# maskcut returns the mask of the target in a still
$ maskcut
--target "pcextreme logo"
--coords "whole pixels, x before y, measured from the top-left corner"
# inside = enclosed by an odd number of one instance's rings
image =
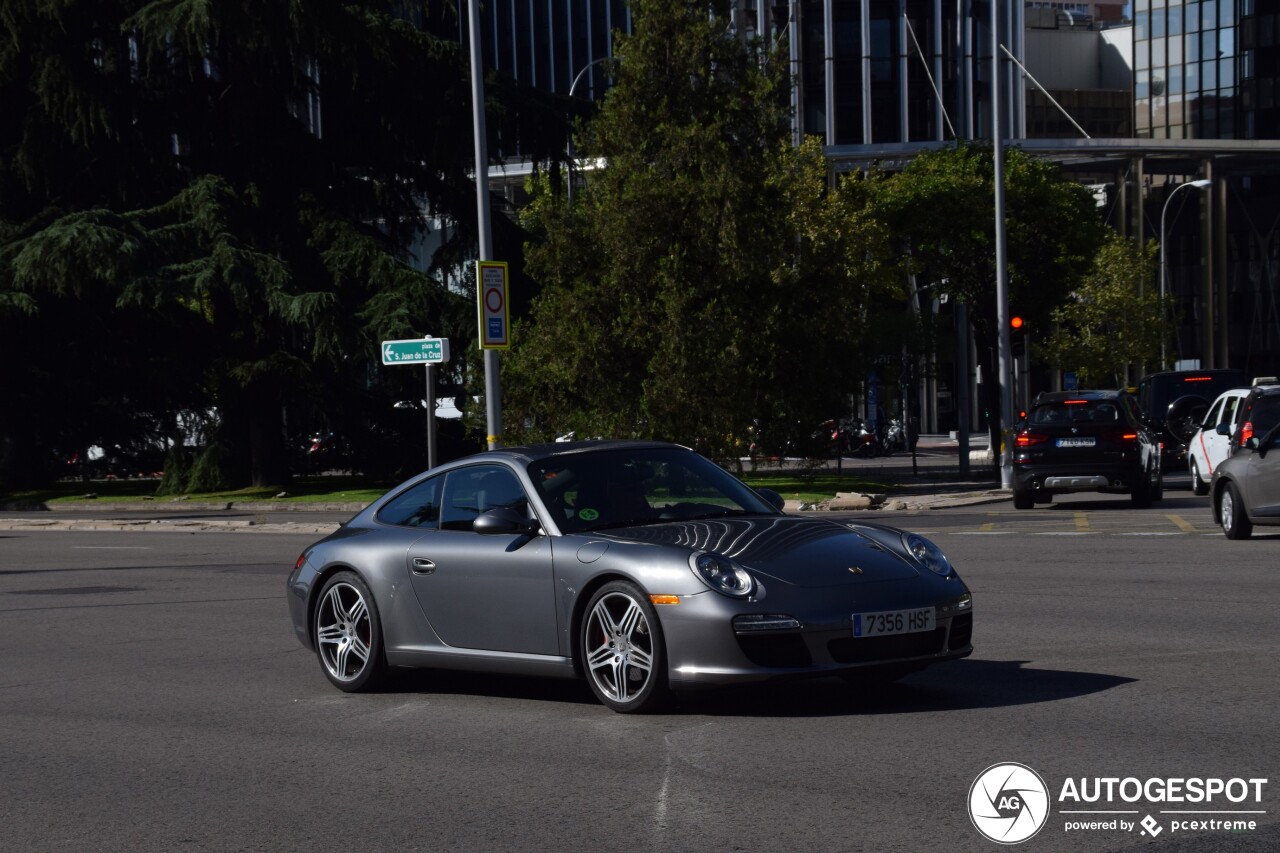
[[[1047,786],[1038,773],[1025,765],[1014,763],[998,763],[984,770],[974,781],[970,789],[968,807],[971,820],[980,833],[989,839],[1001,844],[1016,844],[1031,838],[1042,829],[1049,815],[1049,795]]]

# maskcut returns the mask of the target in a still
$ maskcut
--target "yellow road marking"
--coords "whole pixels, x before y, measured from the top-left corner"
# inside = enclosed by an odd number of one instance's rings
[[[983,523],[979,528],[980,532],[988,532],[994,529],[994,522]]]
[[[1077,531],[1085,531],[1089,530],[1089,523],[1087,515],[1083,512],[1074,512],[1076,527]]]
[[[1166,516],[1172,523],[1178,527],[1185,533],[1195,533],[1197,532],[1194,526],[1180,516],[1170,514]]]

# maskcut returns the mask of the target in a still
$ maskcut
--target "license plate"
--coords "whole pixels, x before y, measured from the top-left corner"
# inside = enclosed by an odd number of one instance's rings
[[[920,632],[933,630],[936,626],[936,614],[933,606],[915,609],[869,613],[856,613],[852,615],[853,637],[865,637]]]
[[[1064,447],[1094,447],[1097,440],[1093,437],[1076,437],[1074,438],[1061,438],[1056,441],[1056,446],[1061,448]]]

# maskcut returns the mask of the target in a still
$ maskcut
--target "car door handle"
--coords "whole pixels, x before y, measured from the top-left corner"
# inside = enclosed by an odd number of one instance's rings
[[[434,573],[437,565],[432,561],[425,558],[413,558],[412,563],[412,573],[424,575]]]

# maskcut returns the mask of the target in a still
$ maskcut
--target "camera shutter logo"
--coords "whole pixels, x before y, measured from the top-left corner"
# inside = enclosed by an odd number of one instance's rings
[[[984,770],[975,780],[969,792],[968,808],[971,820],[977,830],[988,839],[1001,844],[1017,844],[1034,836],[1046,823],[1049,813],[1050,799],[1047,786],[1037,772],[1024,765],[1016,763],[998,763]]]

